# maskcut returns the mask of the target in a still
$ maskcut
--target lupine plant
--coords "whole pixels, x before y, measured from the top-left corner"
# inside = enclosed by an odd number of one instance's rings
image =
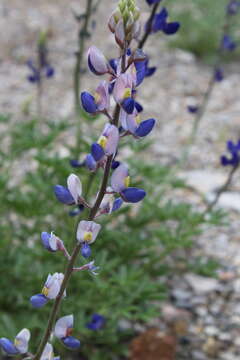
[[[36,60],[30,59],[27,61],[27,65],[30,71],[29,75],[27,77],[28,81],[33,84],[37,85],[37,110],[38,116],[42,116],[42,101],[43,85],[44,79],[48,79],[53,77],[55,72],[54,68],[49,62],[48,56],[47,39],[48,34],[44,31],[40,33],[37,46],[37,55]]]
[[[53,253],[61,251],[67,260],[65,273],[59,273],[49,274],[43,286],[41,293],[32,296],[29,301],[33,307],[40,308],[50,301],[54,301],[46,329],[35,354],[28,353],[28,341],[30,337],[29,330],[23,329],[17,336],[14,343],[5,338],[0,338],[0,343],[5,352],[10,355],[22,353],[36,360],[53,359],[52,345],[48,342],[54,328],[54,334],[66,347],[74,349],[80,347],[80,341],[71,335],[73,328],[73,315],[67,315],[56,320],[63,297],[67,297],[66,290],[69,281],[73,273],[86,270],[96,276],[99,269],[92,260],[80,266],[76,265],[79,261],[79,253],[85,258],[89,258],[91,254],[91,246],[95,241],[100,233],[101,225],[97,222],[102,215],[109,215],[120,208],[123,203],[136,203],[144,199],[146,193],[143,189],[130,186],[130,179],[128,166],[123,163],[113,163],[116,155],[121,138],[128,137],[134,141],[146,136],[151,132],[155,124],[155,119],[149,119],[142,121],[138,112],[134,96],[136,89],[144,79],[144,72],[135,65],[139,62],[144,64],[146,69],[146,56],[142,51],[131,49],[131,43],[133,39],[138,40],[140,35],[139,10],[136,6],[134,0],[121,0],[116,11],[111,16],[108,23],[110,31],[114,34],[116,43],[119,49],[120,56],[115,59],[113,68],[100,50],[92,45],[88,52],[88,61],[89,69],[96,75],[108,75],[108,79],[100,82],[94,95],[87,92],[81,94],[82,105],[85,111],[91,114],[101,113],[106,116],[107,122],[97,141],[92,144],[90,152],[85,162],[89,171],[103,171],[101,184],[92,205],[88,203],[83,194],[82,183],[76,174],[70,174],[67,179],[67,187],[57,184],[54,189],[56,197],[60,202],[70,206],[75,205],[80,205],[89,209],[87,219],[79,221],[76,232],[76,244],[70,256],[64,242],[53,233],[42,232],[42,242],[45,249]],[[167,14],[163,13],[161,29],[170,33],[171,24],[167,23]],[[95,314],[89,326],[91,328],[98,328],[102,323],[102,319]],[[109,88],[112,89],[113,98],[116,104],[115,109],[111,113]]]
[[[225,155],[222,155],[220,159],[221,165],[224,167],[230,167],[231,169],[224,184],[217,190],[216,195],[213,201],[209,203],[208,208],[207,206],[206,212],[209,212],[217,203],[222,193],[223,193],[228,190],[229,187],[232,182],[233,178],[233,177],[235,173],[239,167],[240,161],[240,139],[235,145],[233,141],[229,140],[228,139],[226,146],[227,150],[230,154],[230,157]]]
[[[213,68],[213,72],[210,79],[205,93],[203,97],[202,103],[199,105],[190,105],[187,107],[188,111],[194,115],[195,117],[191,134],[190,139],[190,144],[194,142],[198,128],[200,122],[205,113],[214,88],[215,82],[220,82],[224,79],[224,75],[223,68],[221,64],[223,55],[228,52],[232,52],[236,49],[237,45],[232,36],[230,32],[231,28],[232,19],[238,12],[240,8],[240,2],[237,0],[229,0],[226,7],[225,14],[225,19],[220,40],[219,45],[217,50],[215,63]]]

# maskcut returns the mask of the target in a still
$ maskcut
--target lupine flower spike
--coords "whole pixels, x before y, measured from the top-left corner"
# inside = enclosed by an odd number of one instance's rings
[[[73,330],[73,322],[74,320],[73,315],[69,315],[61,318],[57,321],[55,326],[54,333],[57,338],[61,340],[63,344],[69,348],[75,349],[79,347],[80,345],[80,341],[71,335]]]
[[[100,314],[94,313],[92,316],[91,321],[85,326],[91,330],[95,331],[99,330],[103,328],[106,322],[106,318]]]
[[[6,338],[0,338],[0,346],[4,351],[6,354],[11,356],[14,355],[23,354],[27,353],[28,349],[28,343],[30,339],[30,334],[29,330],[25,328],[20,331],[15,338],[14,342]]]

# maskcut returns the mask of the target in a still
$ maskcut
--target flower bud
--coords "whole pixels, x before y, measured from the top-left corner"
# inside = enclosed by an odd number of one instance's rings
[[[96,47],[95,46],[91,46],[88,51],[88,64],[91,71],[96,75],[102,75],[108,73],[109,70],[107,61],[105,57],[101,51]]]

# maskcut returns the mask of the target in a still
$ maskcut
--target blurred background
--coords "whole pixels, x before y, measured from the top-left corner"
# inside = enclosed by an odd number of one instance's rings
[[[224,26],[227,0],[165,0],[162,4],[168,8],[171,19],[181,23],[180,31],[171,37],[158,33],[150,36],[143,50],[149,55],[151,65],[158,67],[154,76],[145,80],[138,92],[138,98],[144,108],[143,119],[153,117],[157,119],[156,131],[148,139],[132,144],[126,140],[118,158],[130,163],[132,184],[146,188],[148,195],[141,205],[124,207],[110,218],[102,218],[103,231],[93,248],[93,257],[102,270],[96,278],[82,272],[73,277],[61,310],[62,315],[75,313],[75,335],[82,341],[81,351],[71,353],[54,340],[55,353],[66,359],[97,360],[161,360],[204,359],[233,360],[240,359],[240,336],[239,221],[240,201],[238,175],[220,199],[217,207],[204,218],[206,199],[211,199],[227,178],[228,170],[221,167],[219,160],[228,139],[239,140],[240,91],[239,50],[221,56],[221,65],[224,69],[224,80],[215,85],[187,160],[180,168],[176,164],[189,140],[195,116],[187,111],[187,106],[200,105],[211,78]],[[69,208],[57,202],[53,193],[53,185],[64,184],[70,172],[76,172],[87,187],[88,175],[85,168],[73,169],[70,164],[71,159],[83,160],[103,126],[105,118],[91,118],[82,112],[77,117],[74,110],[74,70],[81,22],[76,21],[76,15],[83,14],[86,4],[83,0],[66,1],[2,0],[0,4],[0,165],[0,236],[0,265],[1,281],[0,304],[0,337],[12,338],[24,327],[30,328],[32,334],[31,351],[35,349],[45,326],[51,306],[47,305],[42,309],[32,309],[28,298],[40,291],[48,273],[63,272],[65,261],[60,255],[48,253],[41,245],[40,236],[42,231],[55,232],[71,250],[75,240],[74,230],[79,217],[69,216]],[[108,18],[118,1],[100,0],[91,18],[86,47],[96,45],[108,59],[118,55],[113,37],[107,27]],[[44,80],[41,92],[41,114],[39,114],[39,88],[27,79],[31,70],[25,63],[36,58],[40,31],[46,33],[49,62],[54,69],[54,77]],[[81,90],[93,92],[100,80],[88,71],[85,53],[81,75]],[[230,30],[234,41],[239,44],[239,13],[232,21]],[[147,21],[151,9],[144,0],[138,0],[142,22]],[[86,326],[97,312],[104,320],[96,330],[90,329]],[[91,195],[95,194],[100,180],[98,176],[93,183]],[[76,128],[80,121],[81,126],[76,149]]]

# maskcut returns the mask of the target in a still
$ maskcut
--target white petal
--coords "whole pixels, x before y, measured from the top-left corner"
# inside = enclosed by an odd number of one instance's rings
[[[81,197],[82,191],[82,185],[80,179],[74,174],[72,174],[68,176],[67,183],[68,189],[73,197],[76,204],[78,203],[78,198]]]
[[[30,339],[30,331],[28,329],[24,328],[19,332],[15,338],[15,345],[19,352],[23,354],[27,352],[28,348],[28,343]]]
[[[67,335],[67,331],[68,329],[73,327],[73,315],[67,315],[69,316],[65,316],[59,319],[56,323],[54,331],[55,336],[60,339],[66,337]]]
[[[53,349],[52,345],[49,343],[47,343],[45,347],[41,357],[40,360],[52,360],[54,356]]]
[[[52,250],[56,251],[57,249],[57,242],[58,238],[51,232],[51,235],[49,239],[49,245]]]
[[[77,240],[81,242],[82,240],[83,242],[83,237],[85,232],[89,230],[89,223],[91,223],[90,221],[82,220],[81,222],[80,220],[77,230]]]
[[[93,225],[92,229],[93,233],[93,237],[91,242],[89,242],[89,244],[93,243],[95,241],[98,234],[101,228],[101,225],[94,222],[93,221]]]
[[[62,282],[64,275],[61,273],[55,273],[52,277],[53,280],[50,287],[48,287],[49,291],[47,297],[50,299],[55,299],[57,296],[59,292]]]

